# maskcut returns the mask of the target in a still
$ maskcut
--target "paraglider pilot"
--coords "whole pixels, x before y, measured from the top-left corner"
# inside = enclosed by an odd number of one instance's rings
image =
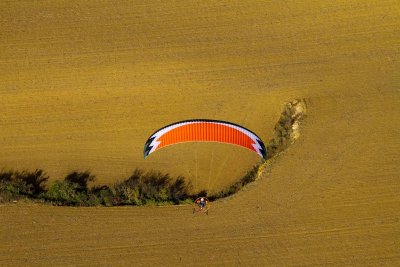
[[[199,197],[201,198],[197,198],[195,201],[195,203],[199,205],[200,209],[202,209],[207,205],[208,201],[205,197]]]

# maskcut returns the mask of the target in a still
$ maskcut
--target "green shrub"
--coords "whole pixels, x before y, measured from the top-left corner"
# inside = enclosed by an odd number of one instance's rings
[[[139,187],[136,185],[128,182],[126,181],[122,181],[124,182],[119,182],[114,185],[113,188],[115,193],[116,201],[117,203],[127,205],[142,205],[142,201],[140,198]]]
[[[48,180],[48,176],[46,176],[42,170],[38,170],[32,171],[34,172],[24,171],[20,172],[16,171],[4,171],[0,173],[0,193],[3,199],[7,199],[7,201],[18,199],[22,196],[28,196],[26,197],[36,198],[40,194],[45,191],[45,184]]]
[[[194,204],[194,198],[190,197],[186,198],[183,199],[178,201],[178,203],[174,202],[176,204],[182,204],[180,205],[189,204]]]
[[[20,199],[22,196],[22,192],[26,191],[26,189],[24,189],[24,185],[16,181],[12,181],[4,182],[4,180],[0,182],[0,203],[5,203]]]
[[[130,177],[124,181],[116,183],[113,187],[114,195],[117,200],[120,204],[141,205],[147,205],[157,203],[167,203],[171,202],[178,203],[185,198],[189,196],[191,185],[185,181],[184,177],[177,177],[176,179],[172,179],[168,174],[163,174],[159,172],[150,172],[144,173],[143,171],[136,169]]]
[[[88,201],[88,196],[85,192],[80,192],[76,184],[71,183],[66,181],[55,181],[43,195],[43,198],[56,204],[61,205],[87,205]]]

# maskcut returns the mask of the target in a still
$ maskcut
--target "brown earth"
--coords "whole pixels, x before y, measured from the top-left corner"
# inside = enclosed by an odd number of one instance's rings
[[[284,103],[294,98],[306,98],[308,106],[308,115],[298,141],[272,163],[272,167],[258,180],[233,197],[213,203],[209,216],[192,216],[190,206],[100,208],[72,208],[20,203],[0,206],[0,265],[85,265],[323,265],[400,266],[400,182],[399,178],[400,78],[400,4],[396,1],[306,1],[295,4],[269,3],[261,1],[169,2],[148,4],[106,1],[1,1],[0,6],[0,106],[0,164],[6,168],[43,168],[56,178],[73,169],[88,168],[98,175],[99,182],[108,182],[130,173],[135,166],[190,176],[198,187],[218,188],[237,178],[259,159],[250,152],[224,145],[180,145],[159,151],[145,161],[141,157],[142,144],[151,132],[167,123],[191,117],[216,118],[243,124],[268,140]]]

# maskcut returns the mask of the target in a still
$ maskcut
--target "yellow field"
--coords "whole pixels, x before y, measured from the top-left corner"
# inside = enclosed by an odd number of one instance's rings
[[[142,153],[143,145],[148,136],[160,127],[178,120],[197,118],[228,120],[242,125],[254,131],[267,143],[284,103],[295,98],[305,98],[308,105],[308,115],[299,140],[276,160],[269,171],[234,197],[213,203],[209,216],[192,216],[190,206],[101,208],[71,208],[21,204],[0,206],[0,265],[84,265],[260,265],[323,265],[400,266],[400,182],[399,178],[400,138],[400,71],[400,4],[396,1],[305,1],[295,4],[261,1],[172,2],[50,1],[0,1],[0,168],[30,169],[43,168],[54,179],[59,179],[72,170],[90,170],[97,175],[99,183],[110,183],[128,176],[136,166],[189,177],[197,189],[217,190],[237,179],[259,160],[257,155],[244,149],[222,144],[182,144],[160,150],[144,161]]]

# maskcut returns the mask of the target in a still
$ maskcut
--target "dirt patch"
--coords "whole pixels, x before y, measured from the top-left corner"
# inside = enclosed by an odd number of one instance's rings
[[[274,136],[268,143],[266,147],[268,152],[267,158],[270,159],[280,152],[284,150],[289,146],[295,142],[300,136],[300,127],[306,115],[307,107],[305,99],[297,99],[290,102],[286,103],[279,119],[274,128]]]

